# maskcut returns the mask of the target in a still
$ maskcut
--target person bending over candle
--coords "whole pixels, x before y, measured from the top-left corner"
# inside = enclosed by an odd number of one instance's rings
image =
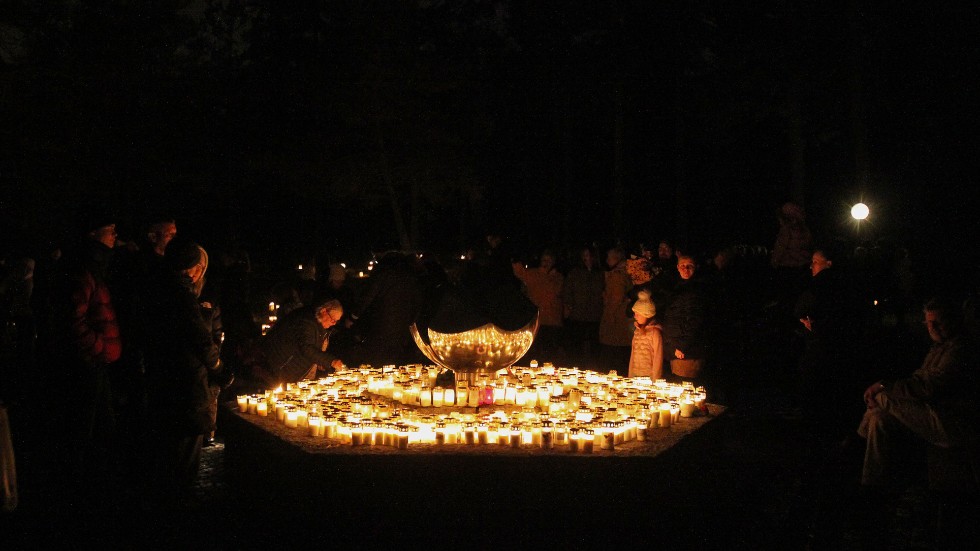
[[[279,321],[261,341],[260,346],[264,359],[260,378],[264,378],[268,388],[273,388],[283,383],[315,378],[322,372],[331,373],[344,367],[344,361],[327,351],[331,336],[337,323],[343,317],[343,307],[338,300],[333,299],[319,302],[313,305],[295,310]]]

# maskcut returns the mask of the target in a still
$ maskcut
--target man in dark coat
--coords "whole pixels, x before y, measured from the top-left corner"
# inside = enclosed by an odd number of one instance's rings
[[[699,382],[708,357],[709,336],[708,313],[709,303],[706,290],[700,281],[695,279],[696,263],[693,257],[683,254],[677,257],[677,269],[680,279],[672,294],[665,315],[663,330],[665,345],[665,357],[669,359],[672,373],[677,378]]]
[[[344,367],[344,362],[327,351],[333,329],[343,315],[343,309],[339,301],[333,299],[311,306],[303,307],[293,311],[278,322],[262,340],[260,346],[264,358],[263,373],[255,377],[269,389],[284,384],[315,377],[318,372],[330,373]]]
[[[149,279],[139,302],[140,316],[144,327],[147,392],[149,408],[149,449],[154,465],[152,482],[165,506],[186,497],[197,473],[204,434],[211,430],[209,411],[210,395],[208,385],[209,373],[220,369],[219,350],[212,337],[211,328],[203,317],[193,287],[194,279],[202,272],[200,248],[193,242],[176,240],[169,247],[164,261],[167,269]]]

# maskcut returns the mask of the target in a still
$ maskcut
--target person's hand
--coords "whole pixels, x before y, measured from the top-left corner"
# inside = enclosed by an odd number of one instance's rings
[[[805,326],[807,330],[812,331],[812,323],[809,317],[805,317],[807,318],[801,318],[799,321]]]
[[[685,359],[685,355],[684,354],[681,350],[677,349],[676,348],[674,354],[677,359]]]
[[[884,391],[884,387],[881,381],[878,381],[867,388],[863,395],[864,401],[868,409],[877,409],[877,404],[874,397],[879,393]]]

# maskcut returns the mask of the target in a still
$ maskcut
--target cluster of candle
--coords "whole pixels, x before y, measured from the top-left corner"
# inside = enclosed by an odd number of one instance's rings
[[[261,334],[264,336],[278,320],[278,314],[279,306],[274,302],[269,302],[266,318],[261,325]],[[301,264],[299,269],[302,269]]]
[[[464,382],[445,388],[435,385],[440,368],[420,365],[373,367],[345,370],[318,380],[303,381],[260,393],[237,396],[240,412],[273,417],[288,427],[307,432],[310,436],[334,439],[353,446],[367,445],[390,446],[402,449],[415,444],[442,445],[495,445],[551,449],[564,446],[569,452],[590,453],[596,448],[611,450],[626,442],[647,440],[649,430],[669,427],[683,418],[707,412],[703,387],[642,378],[626,378],[573,368],[555,368],[547,364],[542,368],[516,368],[498,373],[471,386]]]

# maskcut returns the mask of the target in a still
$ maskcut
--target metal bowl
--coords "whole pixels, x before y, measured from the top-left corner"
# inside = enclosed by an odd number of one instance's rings
[[[504,330],[491,323],[461,333],[442,333],[427,329],[428,343],[423,340],[415,324],[409,327],[416,344],[426,357],[438,365],[452,370],[457,373],[470,373],[491,372],[509,367],[517,361],[530,349],[539,326],[539,316],[535,315],[534,319],[524,327],[511,331]]]

